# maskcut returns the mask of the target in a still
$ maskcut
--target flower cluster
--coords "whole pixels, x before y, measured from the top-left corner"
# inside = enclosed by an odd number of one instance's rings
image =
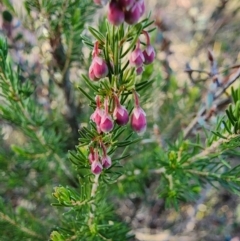
[[[129,121],[129,115],[127,109],[122,105],[120,103],[119,99],[116,94],[113,94],[114,108],[111,116],[109,113],[109,100],[107,96],[104,100],[104,108],[102,105],[100,98],[100,96],[96,95],[96,108],[94,112],[90,118],[96,124],[97,130],[99,134],[103,133],[107,133],[113,130],[114,124],[114,119],[117,124],[121,126],[126,125]],[[139,98],[137,92],[134,91],[134,108],[131,115],[130,120],[131,126],[134,131],[138,133],[143,133],[146,129],[147,122],[146,119],[146,115],[144,111],[139,104]],[[111,165],[111,158],[107,154],[106,148],[103,143],[99,143],[102,148],[102,153],[103,153],[101,157],[99,157],[98,149],[94,150],[90,147],[89,160],[91,164],[91,169],[94,174],[99,174],[103,168],[109,168]]]
[[[131,25],[136,24],[142,16],[145,10],[145,4],[144,0],[111,0],[109,4],[108,17],[109,22],[112,24],[117,26],[121,24],[125,21],[127,23]]]
[[[126,108],[122,105],[120,103],[118,96],[115,94],[112,95],[114,103],[113,101],[114,110],[112,111],[112,115],[109,114],[109,97],[105,97],[104,103],[103,107],[100,98],[100,96],[96,96],[96,108],[90,118],[96,125],[98,133],[107,133],[113,130],[114,124],[114,119],[117,125],[123,126],[126,125],[129,121],[129,114]],[[142,133],[145,131],[147,122],[146,121],[146,115],[142,108],[141,108],[139,104],[139,100],[138,96],[136,92],[134,92],[134,107],[130,120],[131,126],[134,131],[138,133]]]
[[[103,168],[107,168],[106,169],[110,167],[112,163],[111,158],[111,157],[107,155],[107,153],[105,145],[101,143],[101,150],[100,150],[102,154],[100,155],[99,156],[99,152],[98,148],[93,149],[95,148],[90,147],[90,152],[88,158],[91,165],[91,169],[92,173],[96,174],[100,174],[102,172]]]
[[[89,70],[89,78],[93,81],[97,82],[104,78],[109,78],[109,89],[101,93],[101,92],[95,97],[96,107],[90,118],[96,125],[98,135],[91,144],[89,151],[89,158],[92,173],[96,174],[100,174],[104,168],[108,168],[112,165],[111,157],[107,153],[108,142],[104,141],[104,134],[114,131],[114,125],[124,126],[130,122],[131,129],[138,133],[143,133],[146,129],[147,123],[145,111],[140,106],[139,101],[139,97],[133,85],[130,89],[133,91],[134,107],[130,115],[126,107],[122,105],[122,89],[117,87],[118,83],[115,86],[114,81],[118,81],[119,76],[118,74],[113,78],[115,69],[113,52],[111,52],[106,61],[101,52],[103,48],[99,49],[99,41],[95,42],[92,54],[92,61]],[[110,0],[109,4],[108,17],[109,22],[114,25],[119,25],[125,22],[131,25],[137,23],[145,10],[145,5],[144,0]],[[145,46],[142,51],[140,39],[137,40],[135,48],[130,54],[129,57],[130,68],[135,68],[137,76],[143,72],[143,66],[152,63],[155,57],[155,52],[150,42],[150,38],[148,32],[143,29],[141,33],[146,37],[146,43],[141,43]],[[103,5],[107,1],[101,0],[94,0],[95,3]],[[109,53],[109,46],[103,46]]]
[[[155,57],[155,51],[153,47],[150,43],[150,38],[148,32],[147,32],[143,30],[142,33],[145,35],[146,39],[146,46],[143,52],[140,47],[140,40],[137,41],[137,44],[135,50],[131,53],[130,58],[130,62],[132,66],[136,67],[136,71],[137,75],[140,75],[143,71],[143,64],[147,65],[152,63],[154,61]]]

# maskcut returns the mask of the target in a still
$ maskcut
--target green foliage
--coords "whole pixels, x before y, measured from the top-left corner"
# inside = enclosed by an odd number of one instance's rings
[[[60,220],[58,213],[54,212],[50,215],[51,193],[52,188],[61,180],[62,184],[76,185],[76,180],[70,172],[71,166],[66,165],[68,143],[73,143],[73,136],[68,124],[61,113],[63,107],[50,108],[50,102],[51,98],[55,99],[59,95],[58,84],[51,84],[51,78],[48,85],[49,101],[46,105],[41,103],[39,93],[42,81],[36,74],[35,69],[30,69],[22,63],[17,67],[9,55],[6,39],[0,36],[0,111],[1,131],[0,166],[1,164],[0,179],[1,184],[0,193],[1,199],[0,219],[1,231],[1,240],[47,240],[52,226],[53,220]],[[56,57],[61,60],[58,64],[59,69],[67,73],[72,64],[78,55],[77,61],[81,64],[82,60],[79,56],[82,46],[80,39],[80,34],[83,30],[87,19],[91,16],[95,9],[90,1],[77,1],[67,4],[65,10],[61,8],[63,1],[25,1],[25,5],[29,14],[27,27],[32,28],[39,19],[32,19],[32,11],[39,11],[38,18],[44,11],[49,21],[49,32],[52,38],[63,37],[62,42],[53,43],[54,47],[61,47],[55,53],[62,53]],[[17,15],[9,1],[3,2],[13,16]],[[67,78],[63,78],[63,85],[69,85]],[[57,14],[61,14],[63,22],[60,22]],[[8,135],[11,143],[4,141]],[[15,41],[22,41],[24,36]],[[66,10],[69,17],[64,16]],[[44,38],[39,37],[39,42]],[[70,91],[65,93],[70,96]],[[49,68],[55,68],[52,64]],[[70,13],[76,12],[74,16]],[[62,47],[67,49],[66,53]]]
[[[233,103],[228,106],[225,115],[219,115],[214,127],[205,125],[195,137],[186,137],[183,127],[193,118],[192,112],[196,112],[201,98],[201,92],[196,86],[192,88],[187,85],[180,86],[174,75],[165,83],[157,65],[147,66],[141,78],[136,76],[134,68],[129,64],[128,55],[134,48],[143,30],[153,31],[150,16],[135,25],[128,27],[122,25],[115,27],[103,20],[99,28],[88,27],[89,37],[84,31],[86,22],[90,20],[95,10],[91,0],[61,1],[36,0],[30,1],[26,0],[25,5],[29,20],[35,31],[39,30],[39,26],[34,24],[33,12],[37,12],[40,18],[45,17],[47,34],[38,36],[40,41],[49,41],[52,49],[52,56],[56,63],[49,66],[49,71],[60,73],[61,81],[57,81],[52,76],[48,87],[50,98],[56,99],[61,88],[67,105],[72,112],[75,125],[80,119],[89,122],[83,124],[78,134],[74,132],[72,119],[66,120],[61,113],[62,107],[50,108],[41,104],[37,92],[38,82],[24,76],[24,68],[15,65],[8,52],[7,40],[0,36],[0,119],[1,123],[0,154],[0,180],[2,184],[0,188],[0,220],[1,240],[45,240],[49,238],[53,241],[77,240],[81,241],[120,240],[133,240],[134,236],[130,227],[117,217],[115,208],[111,201],[115,197],[121,198],[132,196],[146,200],[147,190],[152,183],[157,183],[154,195],[164,200],[166,208],[174,207],[178,209],[181,202],[194,201],[208,182],[217,188],[221,185],[229,191],[240,195],[240,166],[234,158],[239,157],[240,133],[240,87],[231,91]],[[141,103],[148,105],[148,128],[158,125],[160,133],[155,129],[140,137],[125,127],[115,126],[110,133],[99,133],[95,123],[89,120],[90,114],[78,116],[78,105],[69,97],[78,95],[81,102],[88,105],[92,111],[96,108],[95,95],[100,96],[101,100],[108,97],[110,101],[110,112],[114,109],[113,95],[116,94],[131,114],[133,107],[131,99],[134,90],[141,94]],[[109,76],[98,82],[91,81],[86,74],[82,74],[76,94],[71,86],[70,73],[71,67],[85,68],[88,64],[82,54],[84,45],[92,51],[96,40],[109,68]],[[88,157],[90,148],[99,148],[106,146],[107,155],[111,156],[113,164],[110,168],[104,169],[100,175],[93,175]],[[5,141],[8,126],[12,130],[19,139],[9,143]],[[9,1],[3,1],[11,14],[16,14]],[[79,138],[74,150],[66,151],[73,148],[75,134]],[[209,109],[216,98],[216,94],[211,96]],[[205,123],[200,116],[196,116],[198,122]],[[152,105],[154,114],[152,118],[150,114]],[[160,101],[161,107],[158,113]]]

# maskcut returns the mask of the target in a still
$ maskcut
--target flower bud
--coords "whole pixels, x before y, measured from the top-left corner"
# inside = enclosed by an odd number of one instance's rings
[[[146,126],[147,122],[146,119],[146,115],[144,111],[141,107],[135,107],[133,110],[131,117],[131,126],[134,131],[138,133],[142,133],[146,130]]]
[[[131,53],[130,58],[130,62],[133,66],[138,67],[142,66],[143,62],[145,61],[144,56],[140,48],[140,42],[139,39],[136,47],[135,50]]]
[[[89,69],[89,78],[92,80],[96,81],[107,76],[108,74],[108,67],[106,63],[101,57],[95,56],[92,61],[92,63]]]
[[[92,173],[96,175],[101,173],[103,168],[102,164],[97,160],[95,160],[91,165],[91,169]]]
[[[90,118],[94,123],[95,121],[96,125],[98,133],[101,133],[100,125],[102,116],[103,114],[103,109],[101,107],[100,97],[97,95],[95,99],[96,101],[96,106],[97,106],[95,110],[91,116]]]
[[[147,45],[146,49],[143,51],[143,54],[145,59],[144,64],[148,65],[149,64],[150,64],[154,61],[155,57],[155,51],[153,47],[151,46],[153,45]]]
[[[108,18],[109,22],[116,26],[117,26],[124,22],[124,13],[120,5],[120,4],[115,1],[112,0],[109,5],[108,16]]]
[[[113,129],[114,125],[112,118],[108,113],[108,98],[105,98],[104,103],[105,111],[103,111],[103,113],[101,117],[100,130],[105,133],[109,132]]]
[[[139,102],[139,98],[136,92],[134,92],[135,107],[132,112],[131,119],[131,126],[134,131],[138,133],[143,133],[146,129],[147,122],[146,119],[146,115],[143,109],[140,107]]]
[[[102,165],[104,168],[109,168],[112,164],[111,157],[107,155],[103,155],[102,159],[101,157]]]
[[[117,96],[113,97],[115,98],[115,108],[113,113],[113,117],[118,125],[126,125],[128,123],[129,119],[129,117],[127,109],[123,106],[121,105]]]
[[[104,111],[102,117],[101,116],[100,130],[105,133],[109,132],[113,129],[114,125],[112,118],[109,114]]]
[[[98,107],[96,109],[91,116],[90,119],[96,123],[96,125],[100,125],[101,121],[101,118],[103,114],[103,110]]]
[[[128,24],[132,25],[137,23],[138,22],[140,18],[143,14],[145,10],[145,5],[144,0],[136,0],[134,4],[133,5],[130,10],[126,11],[125,12],[125,20]]]

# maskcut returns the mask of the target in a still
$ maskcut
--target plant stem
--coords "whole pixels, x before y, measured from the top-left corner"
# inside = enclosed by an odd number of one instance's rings
[[[94,181],[92,186],[91,193],[91,198],[93,198],[93,200],[96,194],[99,183],[99,176],[101,175],[97,174],[99,175],[95,175]],[[94,213],[96,209],[96,207],[94,201],[91,204],[91,210],[89,214],[89,218],[88,223],[91,228],[92,224],[94,217]]]

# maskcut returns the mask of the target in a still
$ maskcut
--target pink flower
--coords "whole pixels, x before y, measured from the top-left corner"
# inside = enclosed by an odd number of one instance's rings
[[[116,26],[117,26],[124,22],[124,13],[121,7],[117,2],[112,0],[109,5],[108,16],[108,18],[109,22]]]
[[[99,162],[98,149],[95,149],[95,151],[92,149],[90,149],[90,154],[93,156],[89,157],[92,159],[89,159],[91,163],[91,169],[92,173],[96,175],[101,173],[101,172],[103,168],[102,164]]]
[[[143,52],[144,57],[145,59],[144,64],[148,65],[149,64],[150,64],[154,61],[155,57],[155,52],[154,48],[150,45],[149,44]]]
[[[114,96],[115,100],[115,108],[113,114],[113,116],[115,120],[118,125],[126,125],[128,123],[129,119],[129,117],[127,109],[123,106],[121,105],[119,100],[117,96]]]
[[[128,24],[132,25],[137,23],[143,14],[145,10],[145,5],[144,0],[136,0],[132,7],[127,11],[125,11],[125,20]]]
[[[145,61],[144,56],[140,48],[140,42],[138,39],[137,45],[134,51],[131,53],[130,58],[130,62],[133,66],[138,67],[142,66],[144,61]]]
[[[100,128],[102,132],[107,133],[111,131],[113,129],[114,125],[112,117],[108,114],[109,113],[104,112],[101,119]]]
[[[111,157],[107,155],[103,155],[102,159],[101,157],[102,166],[105,168],[109,168],[112,164]]]
[[[134,92],[135,106],[135,108],[133,109],[130,122],[131,122],[131,126],[134,131],[138,133],[143,133],[146,129],[147,124],[146,115],[144,111],[139,105],[139,100],[136,92]]]
[[[103,154],[102,158],[101,159],[102,164],[104,168],[109,168],[112,164],[111,157],[107,155],[107,153],[106,146],[102,143],[101,143]]]
[[[135,107],[133,110],[131,117],[131,126],[134,131],[138,133],[143,133],[146,129],[146,123],[147,125],[146,119],[146,115],[142,108],[140,107]]]
[[[98,107],[97,107],[94,112],[91,116],[90,119],[96,123],[96,125],[100,125],[102,116],[103,114],[103,110]]]
[[[106,63],[101,57],[95,56],[93,59],[89,69],[89,78],[94,81],[96,81],[107,76],[108,74],[108,67]]]
[[[96,175],[101,173],[103,168],[102,164],[97,160],[93,161],[91,165],[91,169],[92,173]]]
[[[147,45],[144,51],[143,52],[144,57],[145,59],[144,64],[147,64],[145,65],[152,63],[154,61],[155,57],[156,53],[155,55],[155,51],[154,49],[150,43],[150,38],[148,32],[143,30],[142,32],[145,36],[147,40]]]
[[[104,102],[105,110],[102,115],[101,118],[100,126],[100,130],[105,133],[107,133],[111,131],[113,129],[114,125],[112,117],[108,114],[108,98],[106,98]]]
[[[98,42],[97,40],[94,45],[93,54],[92,52],[93,57],[92,62],[89,69],[89,78],[94,81],[96,81],[107,76],[108,74],[108,67],[106,61],[102,59],[104,58],[99,57],[99,53]]]
[[[98,133],[101,133],[100,125],[102,116],[103,114],[103,109],[101,107],[100,97],[97,95],[95,98],[96,102],[96,106],[97,106],[95,110],[91,116],[90,118],[94,123],[95,121],[96,125]]]

